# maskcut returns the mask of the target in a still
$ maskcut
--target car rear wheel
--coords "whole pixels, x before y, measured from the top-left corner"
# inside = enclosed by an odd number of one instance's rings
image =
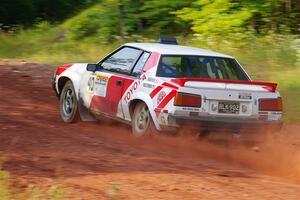
[[[78,104],[74,87],[71,81],[67,81],[67,83],[65,84],[60,96],[60,115],[64,122],[69,123],[75,122],[79,119]]]
[[[158,132],[157,131],[153,122],[148,108],[145,103],[141,102],[140,102],[135,106],[132,119],[132,131],[134,136],[139,137],[146,135],[149,135],[154,132]]]

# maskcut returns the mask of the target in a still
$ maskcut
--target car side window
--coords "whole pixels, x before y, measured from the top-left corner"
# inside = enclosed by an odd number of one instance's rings
[[[160,66],[161,66],[159,69],[158,74],[163,77],[177,77],[178,72],[177,69],[180,68],[182,61],[182,57],[178,56],[165,56],[164,58],[163,56],[160,62]]]
[[[136,49],[128,47],[124,47],[112,55],[104,61],[101,65],[104,70],[126,74],[128,74],[129,75],[133,66],[136,62],[137,60],[140,56],[142,52],[141,50]]]
[[[137,77],[139,77],[141,73],[143,68],[144,68],[144,66],[150,55],[150,53],[146,52],[145,51],[138,61],[134,68],[132,72],[132,76]]]

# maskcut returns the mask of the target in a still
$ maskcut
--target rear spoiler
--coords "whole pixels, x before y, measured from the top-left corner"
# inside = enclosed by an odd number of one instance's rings
[[[254,81],[236,80],[217,79],[203,78],[178,78],[174,79],[171,79],[171,83],[172,82],[182,87],[183,86],[184,86],[186,82],[190,81],[205,82],[223,83],[234,84],[238,84],[255,85],[259,85],[263,87],[265,89],[270,92],[275,92],[277,88],[277,83],[263,82]]]

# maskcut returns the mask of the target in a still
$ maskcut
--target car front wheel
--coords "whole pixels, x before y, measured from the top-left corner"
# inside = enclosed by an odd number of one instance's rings
[[[75,122],[77,121],[79,117],[78,108],[78,104],[74,87],[71,81],[68,81],[65,85],[61,93],[60,98],[60,114],[64,122],[69,123]]]

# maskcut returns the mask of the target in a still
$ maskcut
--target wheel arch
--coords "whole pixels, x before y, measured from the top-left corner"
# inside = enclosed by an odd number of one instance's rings
[[[59,78],[57,84],[58,95],[60,96],[63,89],[65,85],[68,81],[72,81],[69,77],[63,76]]]
[[[64,85],[68,80],[71,80],[75,90],[77,98],[79,98],[80,83],[81,81],[82,76],[86,73],[88,73],[86,69],[87,63],[76,63],[64,71],[62,73],[58,78],[57,76],[57,81],[56,85],[58,93],[59,92],[61,92]]]
[[[145,103],[148,108],[152,119],[155,126],[157,130],[161,130],[160,126],[158,122],[156,114],[154,110],[154,106],[151,97],[144,94],[138,93],[137,93],[135,98],[130,101],[128,106],[129,110],[129,113],[132,120],[132,118],[134,109],[136,105],[140,102]]]
[[[79,94],[75,91],[77,99],[79,115],[82,121],[95,121],[95,118],[90,114],[88,109],[84,104],[82,99]],[[63,89],[65,85],[68,81],[71,81],[75,90],[76,90],[76,88],[74,84],[74,81],[70,78],[66,76],[63,76],[59,78],[57,84],[57,88],[59,93],[57,94],[60,96]]]
[[[142,100],[140,99],[135,99],[131,101],[130,100],[129,107],[129,113],[131,118],[132,118],[134,111],[134,110],[136,106],[139,102],[147,104]]]

